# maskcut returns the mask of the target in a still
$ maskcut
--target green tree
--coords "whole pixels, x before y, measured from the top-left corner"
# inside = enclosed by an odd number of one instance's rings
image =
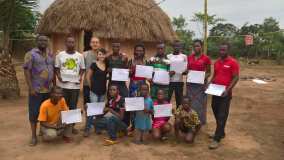
[[[179,17],[174,17],[172,21],[172,23],[174,27],[176,33],[179,39],[184,45],[184,52],[185,54],[189,54],[190,48],[191,48],[192,40],[193,35],[194,37],[194,32],[189,30],[188,27],[188,23],[186,21],[185,16],[184,18],[181,14]]]
[[[214,26],[219,23],[222,22],[227,21],[223,18],[217,17],[218,16],[214,14],[212,15],[207,15],[208,19],[207,17],[208,22],[208,26]],[[201,12],[197,12],[197,14],[196,12],[191,20],[192,22],[196,22],[204,24],[203,23],[205,18],[205,14]]]
[[[16,75],[16,72],[13,65],[12,60],[10,49],[11,43],[10,45],[10,40],[11,36],[17,36],[13,31],[20,30],[33,30],[35,26],[37,19],[37,12],[35,12],[35,8],[38,2],[37,0],[0,0],[0,28],[3,32],[3,39],[2,41],[3,51],[0,51],[0,96],[5,97],[18,97],[20,93],[18,82]]]

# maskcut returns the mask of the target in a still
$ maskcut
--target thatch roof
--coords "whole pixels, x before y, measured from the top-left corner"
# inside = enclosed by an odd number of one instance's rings
[[[38,32],[47,34],[60,33],[71,33],[72,31],[83,30],[95,32],[95,35],[101,38],[127,40],[138,40],[151,42],[162,41],[172,41],[176,39],[176,35],[172,28],[169,17],[164,13],[160,7],[155,4],[154,0],[57,0],[45,11],[38,28]]]

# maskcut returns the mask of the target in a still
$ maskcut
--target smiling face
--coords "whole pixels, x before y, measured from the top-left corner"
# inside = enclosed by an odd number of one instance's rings
[[[145,97],[148,96],[149,90],[149,86],[146,84],[142,85],[141,84],[140,92],[141,96]]]
[[[68,51],[74,51],[75,49],[75,41],[74,37],[68,37],[66,40],[66,47]]]
[[[105,61],[106,55],[106,53],[101,52],[103,51],[98,51],[97,54],[97,60],[102,62]]]
[[[114,43],[112,43],[112,48],[113,54],[119,54],[120,50],[120,43],[116,42]]]
[[[54,88],[56,89],[52,89],[52,91],[50,97],[51,102],[56,105],[57,103],[58,105],[58,103],[63,97],[63,92],[61,88]]]
[[[191,109],[190,100],[190,99],[186,97],[184,98],[183,98],[182,102],[182,106],[184,110],[188,110],[187,111]]]
[[[48,37],[46,36],[40,35],[42,36],[38,36],[37,39],[37,46],[39,49],[44,50],[47,48],[48,44]]]
[[[201,53],[202,51],[202,46],[200,42],[195,42],[193,48],[194,46],[194,52],[197,53]]]
[[[119,94],[118,87],[113,85],[111,87],[110,85],[109,92],[109,96],[112,98],[118,97],[116,96]]]
[[[95,37],[92,37],[91,42],[90,40],[90,45],[92,49],[92,50],[96,50],[99,49],[100,45],[100,41],[99,38]]]
[[[157,100],[159,101],[163,101],[165,97],[164,91],[162,90],[158,90],[157,95]]]
[[[219,51],[219,56],[223,59],[227,57],[228,55],[229,46],[224,44],[222,44],[221,46],[220,44]]]
[[[140,59],[144,58],[145,52],[143,47],[139,46],[137,46],[134,51],[134,58],[136,59]]]

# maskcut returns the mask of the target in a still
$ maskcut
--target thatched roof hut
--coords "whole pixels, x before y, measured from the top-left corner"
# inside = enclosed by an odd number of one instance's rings
[[[132,53],[133,47],[135,43],[143,41],[148,49],[147,53],[152,52],[156,42],[161,41],[165,41],[170,42],[176,39],[176,35],[172,28],[169,17],[155,4],[154,0],[56,0],[45,12],[38,27],[38,32],[47,34],[51,36],[53,50],[56,51],[64,49],[64,40],[66,35],[71,34],[75,35],[78,42],[77,49],[81,51],[88,47],[88,41],[92,33],[100,38],[104,47],[108,49],[110,48],[110,44],[112,39],[119,40],[122,44],[122,50],[128,54]]]

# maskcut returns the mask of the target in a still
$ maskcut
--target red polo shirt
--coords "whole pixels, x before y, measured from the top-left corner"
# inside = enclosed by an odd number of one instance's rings
[[[207,65],[211,65],[211,61],[209,57],[204,54],[200,54],[202,55],[198,58],[195,57],[195,53],[192,53],[192,54],[188,56],[188,70],[202,71],[206,71],[207,67]]]
[[[234,75],[239,75],[239,65],[237,61],[233,58],[229,56],[227,58],[223,60],[219,59],[215,62],[214,67],[214,74],[215,76],[212,82],[212,83],[222,85],[229,86],[232,80]]]

